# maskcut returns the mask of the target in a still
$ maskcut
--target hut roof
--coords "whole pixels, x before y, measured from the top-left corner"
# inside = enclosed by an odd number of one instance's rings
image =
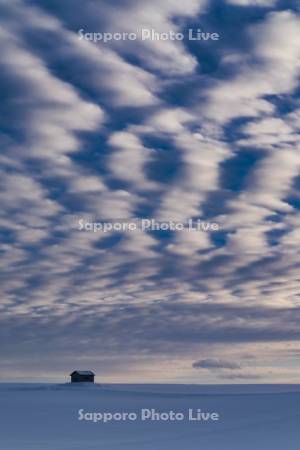
[[[80,370],[76,370],[74,371],[69,375],[72,375],[77,374],[86,376],[91,375],[96,375],[91,371],[84,371]]]

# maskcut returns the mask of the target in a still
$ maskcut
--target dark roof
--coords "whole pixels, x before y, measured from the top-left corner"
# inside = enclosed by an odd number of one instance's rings
[[[95,374],[91,371],[86,371],[76,370],[74,371],[70,374],[71,376],[75,374],[86,376],[95,376]]]

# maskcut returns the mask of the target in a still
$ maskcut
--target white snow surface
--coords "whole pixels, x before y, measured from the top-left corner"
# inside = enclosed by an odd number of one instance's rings
[[[177,450],[300,450],[300,385],[167,385],[148,385],[36,384],[4,384],[0,385],[0,448],[6,450]],[[81,408],[86,412],[135,412],[139,416],[136,421],[119,421],[104,423],[78,420],[78,412]],[[181,421],[141,421],[140,411],[145,408],[154,409],[159,412],[167,412],[171,410],[185,413],[185,419]],[[220,414],[220,421],[188,421],[188,408],[205,412],[216,412]]]

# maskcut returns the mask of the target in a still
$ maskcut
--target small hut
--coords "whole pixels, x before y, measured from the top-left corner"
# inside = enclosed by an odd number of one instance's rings
[[[75,370],[70,374],[72,383],[81,382],[89,382],[94,383],[95,374],[91,371],[83,371]]]

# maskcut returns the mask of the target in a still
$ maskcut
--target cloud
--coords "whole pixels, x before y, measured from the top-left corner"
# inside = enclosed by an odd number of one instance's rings
[[[155,188],[155,183],[151,183],[147,178],[145,171],[145,165],[151,161],[151,149],[144,147],[142,143],[137,136],[132,133],[123,131],[124,132],[117,132],[110,135],[108,143],[112,147],[113,151],[110,157],[109,166],[112,176],[129,183],[136,188],[144,189]]]
[[[144,29],[151,29],[156,33],[165,33],[176,32],[180,29],[173,19],[178,18],[186,18],[193,17],[203,9],[207,2],[203,0],[187,0],[184,5],[179,4],[177,0],[167,0],[163,2],[156,0],[153,1],[145,0],[138,4],[134,1],[130,1],[122,4],[117,8],[113,7],[106,3],[104,12],[105,22],[105,28],[111,32],[140,32]],[[144,40],[140,39],[133,42],[125,50],[130,54],[134,54],[135,58],[139,58],[145,66],[151,70],[158,71],[167,76],[180,76],[193,73],[197,65],[197,61],[195,57],[188,52],[180,41],[168,40]],[[90,3],[91,10],[93,14],[100,17],[99,12],[103,10],[102,2],[98,3]],[[122,52],[123,42],[113,45],[117,50]]]
[[[228,369],[233,370],[238,369],[241,367],[237,363],[225,360],[219,359],[214,359],[206,358],[208,359],[204,359],[194,362],[193,364],[193,368],[198,369],[203,369],[201,368],[208,369],[213,369],[211,370],[218,369]]]
[[[249,28],[249,35],[253,43],[251,51],[250,61],[243,64],[237,74],[229,80],[220,81],[208,91],[208,102],[205,107],[204,115],[219,122],[224,123],[229,121],[236,117],[242,116],[246,117],[272,114],[274,108],[273,104],[265,99],[266,96],[284,94],[291,92],[296,88],[298,76],[300,47],[296,37],[299,33],[300,27],[299,17],[291,11],[271,12],[264,21]],[[240,65],[240,60],[235,63]],[[281,71],[277,70],[280,65]]]
[[[233,5],[242,6],[249,6],[268,7],[272,7],[276,5],[277,4],[277,0],[227,0],[228,3]]]

